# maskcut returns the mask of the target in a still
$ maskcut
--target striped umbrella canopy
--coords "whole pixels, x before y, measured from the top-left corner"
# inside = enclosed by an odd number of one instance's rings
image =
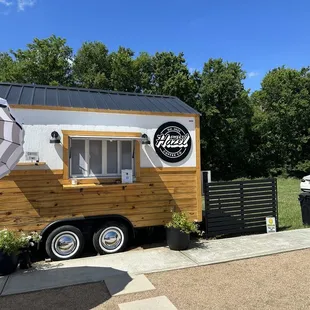
[[[14,116],[11,114],[9,106],[5,99],[0,98],[0,178],[1,178],[10,173],[11,170],[13,170],[19,161],[23,154],[24,131],[20,123],[18,123]]]

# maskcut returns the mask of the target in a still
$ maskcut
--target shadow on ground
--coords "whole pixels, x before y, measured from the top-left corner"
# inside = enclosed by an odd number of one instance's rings
[[[195,238],[191,238],[190,247],[189,245],[189,250],[192,249],[196,250],[203,249],[207,249],[208,247],[208,245],[206,241],[202,239]]]
[[[283,231],[291,229],[292,226],[280,226],[278,229],[278,231]]]
[[[77,309],[86,310],[91,309],[101,304],[106,301],[111,297],[103,281],[110,277],[122,275],[122,281],[115,293],[122,291],[132,280],[128,273],[121,270],[108,267],[82,267],[62,268],[62,263],[55,265],[38,264],[36,268],[25,271],[20,270],[9,277],[3,290],[0,299],[0,309],[26,309],[29,305],[32,310],[39,309]],[[70,290],[70,286],[75,285],[80,285],[85,283],[92,283],[93,290],[89,290],[85,291],[77,289],[74,290],[74,296]],[[30,295],[31,302],[27,305],[23,304],[23,298],[19,298],[20,295],[11,295],[23,292],[32,292]],[[61,303],[58,302],[58,295],[66,294],[66,298],[59,298]],[[47,290],[40,292],[40,299],[37,299],[37,293],[32,293],[41,290]],[[59,287],[60,282],[63,290],[53,289],[56,285]],[[22,273],[22,278],[18,275]]]
[[[87,310],[92,309],[104,303],[110,299],[110,295],[104,283],[97,283],[87,284],[87,290],[85,290],[85,285],[78,285],[69,287],[40,291],[31,293],[0,297],[0,309],[11,310],[22,310],[26,309],[37,310],[47,309],[54,310],[54,309],[61,310]]]
[[[134,249],[140,249],[138,248],[145,249],[154,248],[158,247],[165,246],[167,245],[166,240],[166,232],[165,227],[161,226],[159,226],[155,227],[141,228],[136,230],[136,238],[132,242],[129,249],[133,250]]]

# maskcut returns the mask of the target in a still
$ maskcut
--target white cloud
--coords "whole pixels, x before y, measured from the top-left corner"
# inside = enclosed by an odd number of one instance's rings
[[[36,0],[17,0],[17,4],[19,12],[20,11],[24,11],[25,7],[29,6],[30,7],[34,6],[34,5],[36,2]]]
[[[17,9],[17,11],[24,11],[26,7],[31,7],[35,5],[37,1],[38,0],[11,0],[13,1],[7,0],[0,0],[0,6],[1,4],[7,7],[16,7]],[[11,12],[9,11],[5,11],[7,12],[1,12],[2,15],[7,15]]]
[[[6,6],[10,6],[14,3],[7,0],[0,0],[0,4],[2,4]]]
[[[259,73],[255,71],[252,71],[248,73],[248,77],[251,78],[255,77],[259,75]]]

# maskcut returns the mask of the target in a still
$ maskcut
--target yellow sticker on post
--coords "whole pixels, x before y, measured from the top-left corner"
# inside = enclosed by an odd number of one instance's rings
[[[277,232],[276,231],[276,221],[275,217],[266,217],[266,227],[267,233]]]

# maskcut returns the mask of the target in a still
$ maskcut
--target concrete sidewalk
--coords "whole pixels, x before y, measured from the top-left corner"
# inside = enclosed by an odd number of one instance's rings
[[[217,240],[203,240],[192,243],[191,249],[179,252],[171,251],[166,247],[145,250],[133,251],[110,255],[85,258],[59,262],[45,263],[37,263],[33,269],[25,271],[20,270],[13,274],[7,277],[0,277],[0,295],[7,295],[61,287],[78,284],[103,281],[108,278],[115,275],[128,275],[128,281],[130,281],[130,275],[135,275],[205,265],[279,253],[310,248],[310,229],[301,229],[297,230],[268,234],[247,236]]]

